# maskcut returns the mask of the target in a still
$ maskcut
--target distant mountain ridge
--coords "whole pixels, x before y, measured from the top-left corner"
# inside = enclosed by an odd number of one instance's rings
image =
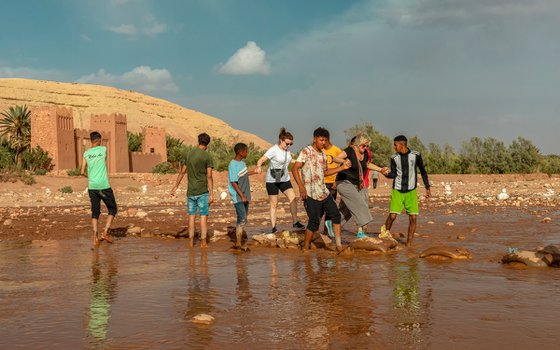
[[[73,108],[74,128],[89,128],[89,122],[91,114],[108,114],[116,112],[127,115],[128,131],[139,132],[143,126],[165,127],[167,133],[174,137],[180,138],[187,144],[193,144],[197,142],[197,135],[204,131],[214,138],[219,138],[229,143],[241,142],[248,143],[252,142],[259,147],[264,148],[270,147],[270,143],[253,134],[236,129],[218,118],[180,106],[171,102],[132,91],[123,90],[107,86],[13,78],[0,79],[0,111],[5,111],[9,106],[26,104],[32,111],[34,107],[51,106],[61,106]]]

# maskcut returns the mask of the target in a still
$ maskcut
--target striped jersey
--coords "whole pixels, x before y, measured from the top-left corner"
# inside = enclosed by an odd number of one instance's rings
[[[408,152],[403,154],[397,153],[391,156],[391,171],[387,177],[393,179],[393,188],[401,192],[408,192],[414,190],[417,186],[417,167],[419,170],[426,189],[430,189],[430,186],[427,173],[424,166],[422,158],[419,152],[410,150]]]

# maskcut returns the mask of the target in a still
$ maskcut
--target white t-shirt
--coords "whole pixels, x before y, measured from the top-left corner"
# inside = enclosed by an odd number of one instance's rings
[[[269,168],[266,173],[266,183],[275,183],[275,180],[270,173],[270,169],[275,169],[284,168],[284,174],[281,178],[281,182],[285,182],[290,181],[288,167],[292,159],[291,152],[282,150],[277,144],[268,149],[264,156],[270,160]]]

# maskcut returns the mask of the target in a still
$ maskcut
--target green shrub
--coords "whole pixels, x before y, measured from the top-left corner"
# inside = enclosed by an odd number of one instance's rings
[[[35,147],[35,148],[24,151],[22,158],[23,166],[24,168],[33,172],[40,169],[44,169],[46,172],[52,170],[52,158],[50,158],[48,152],[44,150],[39,146]]]
[[[152,168],[152,173],[167,174],[173,174],[177,173],[177,171],[175,167],[172,163],[168,162],[164,162],[159,164],[158,164]]]
[[[20,179],[24,184],[28,185],[32,185],[36,183],[36,182],[33,176],[25,172],[22,172],[20,176]]]
[[[4,141],[3,139],[0,139],[0,169],[4,169],[6,170],[15,168],[15,155]]]
[[[141,133],[137,133],[127,132],[128,142],[128,148],[129,152],[139,152],[142,150],[142,146],[143,136]]]
[[[67,170],[67,175],[70,176],[81,176],[81,170],[78,168],[74,168],[76,169],[71,169]]]
[[[46,169],[38,169],[33,172],[34,176],[35,175],[43,176],[44,175],[48,172]]]
[[[73,190],[71,186],[66,186],[59,189],[59,191],[63,193],[73,193]]]

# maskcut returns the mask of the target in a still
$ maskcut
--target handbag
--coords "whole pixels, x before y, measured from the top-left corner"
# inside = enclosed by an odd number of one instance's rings
[[[282,168],[273,169],[275,168],[270,168],[270,173],[272,177],[275,181],[277,183],[282,182],[281,180],[285,173],[284,165],[285,165],[287,158],[287,152],[286,150],[284,162]]]

